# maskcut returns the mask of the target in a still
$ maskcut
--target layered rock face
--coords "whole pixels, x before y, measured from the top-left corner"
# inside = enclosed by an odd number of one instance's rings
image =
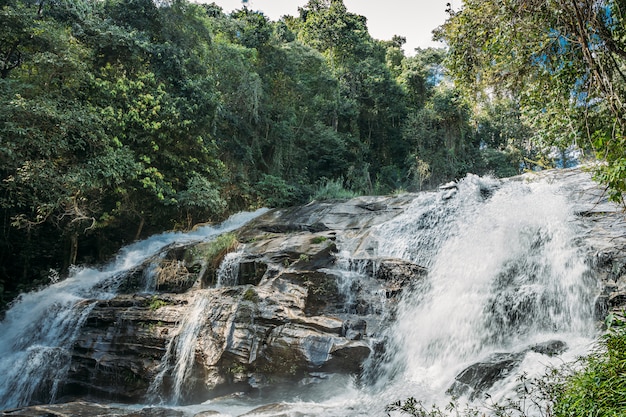
[[[271,211],[236,233],[226,248],[215,248],[216,242],[207,242],[185,247],[173,247],[121,279],[120,294],[111,300],[96,302],[74,346],[71,369],[62,392],[67,396],[90,396],[107,400],[137,402],[148,400],[189,403],[237,391],[248,391],[298,380],[314,380],[330,373],[358,374],[370,353],[369,337],[392,306],[402,287],[411,281],[423,279],[425,269],[398,259],[364,259],[360,261],[371,279],[341,288],[335,271],[337,235],[366,236],[367,228],[393,218],[412,198],[360,198],[341,203],[317,203],[293,209]]]

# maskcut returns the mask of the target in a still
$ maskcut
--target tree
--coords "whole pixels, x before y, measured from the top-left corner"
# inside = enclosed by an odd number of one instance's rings
[[[623,69],[626,62],[624,7],[621,1],[567,0],[534,1],[530,0],[479,1],[468,0],[461,11],[449,10],[450,17],[439,31],[439,36],[447,41],[450,47],[448,67],[461,87],[470,95],[483,100],[494,96],[511,97],[519,101],[523,116],[535,130],[535,143],[543,147],[552,146],[562,149],[574,144],[583,149],[591,149],[599,159],[607,163],[598,167],[597,178],[608,187],[611,199],[622,201],[622,195],[626,190],[626,159],[624,155],[626,119],[624,105],[626,82]]]

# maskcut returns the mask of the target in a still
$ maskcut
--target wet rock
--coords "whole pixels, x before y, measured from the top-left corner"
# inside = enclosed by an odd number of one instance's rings
[[[361,318],[356,320],[347,320],[342,324],[341,335],[347,339],[352,340],[361,340],[365,338],[367,334],[367,322]]]
[[[455,381],[447,391],[451,396],[458,397],[467,395],[470,400],[474,400],[483,394],[497,382],[509,375],[523,360],[524,353],[496,353],[482,361],[469,366],[455,377]]]
[[[296,417],[301,415],[300,413],[294,414],[289,412],[291,408],[285,404],[276,403],[272,403],[254,408],[254,409],[246,413],[241,415],[240,417],[249,416],[258,416],[287,417]]]
[[[385,210],[389,207],[383,202],[371,202],[367,203],[357,204],[356,206],[363,209],[370,211],[380,211]]]
[[[549,356],[554,356],[559,355],[567,350],[567,345],[565,342],[557,340],[553,340],[537,344],[530,347],[529,350],[538,353]]]
[[[379,261],[374,270],[374,275],[376,279],[385,281],[385,293],[387,298],[392,298],[398,296],[407,285],[424,277],[427,275],[427,269],[413,263],[399,259],[384,259]]]
[[[168,408],[160,407],[146,407],[137,412],[133,412],[127,415],[127,417],[181,417],[185,416],[185,413],[181,411]]]
[[[185,414],[181,411],[168,408],[154,407],[149,407],[138,410],[134,410],[94,403],[81,401],[77,401],[60,404],[42,405],[26,407],[10,410],[5,410],[1,415],[6,416],[35,417],[97,417],[108,416],[131,417],[181,417]]]
[[[454,189],[455,191],[458,187],[457,183],[454,181],[452,181],[445,184],[440,185],[438,188],[441,190],[449,190]]]
[[[268,265],[263,261],[259,259],[248,259],[242,260],[239,264],[238,279],[238,283],[241,285],[251,284],[252,285],[258,285],[268,269]]]
[[[203,411],[195,414],[194,415],[193,417],[205,417],[216,416],[221,415],[221,413],[216,411],[208,410],[207,411]]]
[[[560,354],[567,350],[567,344],[558,340],[552,340],[533,345],[520,352],[512,353],[498,353],[491,355],[487,358],[468,367],[456,376],[454,382],[448,390],[448,394],[457,397],[466,395],[471,400],[477,399],[484,394],[497,382],[508,376],[523,360],[527,352],[534,352],[549,356],[555,356]]]

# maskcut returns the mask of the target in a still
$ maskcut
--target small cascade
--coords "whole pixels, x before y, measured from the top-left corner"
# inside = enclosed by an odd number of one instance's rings
[[[430,268],[437,259],[442,245],[461,228],[465,226],[464,221],[460,221],[461,216],[468,218],[483,216],[482,210],[482,204],[494,194],[500,185],[498,180],[488,177],[479,177],[471,174],[458,183],[448,184],[445,189],[438,192],[420,193],[410,205],[402,214],[387,222],[374,228],[371,233],[371,237],[367,242],[376,256],[403,259],[424,267]]]
[[[209,303],[208,299],[203,292],[198,292],[191,303],[186,314],[179,324],[176,334],[171,338],[160,364],[158,372],[148,390],[148,397],[151,403],[179,403],[183,397],[183,386],[191,374],[196,348],[198,334],[206,322]],[[165,390],[170,392],[169,398],[163,398]],[[169,384],[164,383],[166,378],[170,380]]]
[[[163,258],[163,254],[161,254],[145,268],[142,272],[141,280],[141,284],[142,292],[150,294],[156,292],[157,286],[159,267],[160,262]]]
[[[114,297],[123,277],[130,271],[139,267],[173,243],[183,244],[211,239],[220,234],[236,229],[266,211],[262,209],[252,213],[241,213],[232,217],[217,227],[205,226],[188,233],[164,233],[125,247],[113,261],[101,268],[77,268],[72,270],[68,278],[40,290],[22,295],[6,313],[5,318],[0,324],[0,409],[22,406],[34,402],[54,402],[57,390],[69,367],[72,347],[77,334],[97,300],[107,300]]]
[[[379,265],[379,259],[375,258],[368,258],[358,259],[352,258],[350,252],[346,250],[342,250],[336,256],[336,262],[333,268],[326,271],[336,277],[337,288],[344,301],[344,313],[348,315],[368,315],[375,314],[383,317],[385,308],[385,291],[381,289],[373,278],[376,276]],[[380,319],[371,317],[369,321],[377,321]],[[338,245],[343,245],[340,241]]]
[[[238,285],[238,281],[240,262],[243,255],[244,245],[241,245],[237,251],[228,253],[221,262],[216,274],[217,276],[216,288]]]

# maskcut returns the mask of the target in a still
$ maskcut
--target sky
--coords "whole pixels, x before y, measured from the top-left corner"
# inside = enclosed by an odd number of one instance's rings
[[[432,30],[444,23],[446,16],[446,3],[450,2],[455,10],[459,8],[462,0],[343,0],[349,12],[366,16],[369,31],[373,38],[383,40],[389,40],[395,35],[406,37],[407,42],[404,46],[404,50],[407,55],[412,55],[415,48],[442,47],[442,43],[432,41]],[[272,20],[277,20],[284,15],[298,16],[297,8],[305,5],[308,0],[249,0],[246,4],[249,9],[261,11]],[[243,6],[242,0],[203,0],[203,2],[214,2],[220,6],[228,13]]]

